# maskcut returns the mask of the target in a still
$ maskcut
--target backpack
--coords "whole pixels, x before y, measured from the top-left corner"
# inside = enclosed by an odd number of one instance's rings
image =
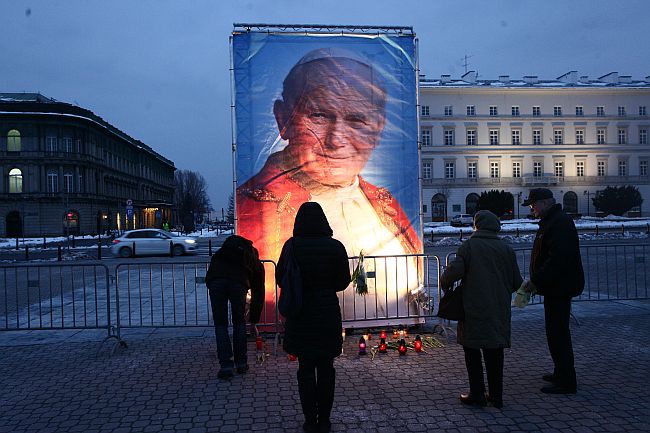
[[[284,273],[280,284],[281,290],[278,304],[278,308],[283,317],[290,318],[296,317],[300,312],[302,308],[302,294],[303,288],[301,272],[296,259],[294,249],[294,241],[292,238],[288,250],[287,259]]]

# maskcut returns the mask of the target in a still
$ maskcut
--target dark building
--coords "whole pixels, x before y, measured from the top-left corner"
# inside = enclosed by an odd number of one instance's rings
[[[58,236],[68,234],[94,234],[102,230],[160,227],[164,221],[171,222],[175,165],[143,143],[132,138],[87,109],[54,100],[37,93],[0,93],[0,213],[0,237],[22,237]]]

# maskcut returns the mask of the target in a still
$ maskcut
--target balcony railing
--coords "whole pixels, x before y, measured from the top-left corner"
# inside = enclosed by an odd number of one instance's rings
[[[422,182],[424,187],[433,186],[481,187],[496,185],[503,187],[519,186],[526,187],[542,186],[575,185],[582,185],[586,186],[593,185],[603,186],[612,185],[632,184],[636,185],[641,184],[650,184],[650,176],[532,176],[529,175],[517,178],[509,177],[504,177],[492,178],[488,177],[470,178],[463,178],[463,177],[447,179],[448,178],[423,179]]]

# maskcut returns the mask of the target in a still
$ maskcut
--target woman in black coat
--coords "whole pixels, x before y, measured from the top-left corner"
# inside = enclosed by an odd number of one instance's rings
[[[285,242],[276,270],[276,283],[281,284],[289,255],[294,254],[301,272],[303,288],[301,313],[285,321],[285,337],[283,346],[285,351],[298,357],[299,367],[297,374],[300,398],[305,420],[304,431],[329,431],[331,427],[330,416],[334,397],[335,379],[334,358],[340,355],[342,350],[342,326],[340,309],[336,292],[344,290],[350,283],[351,278],[346,250],[342,243],[332,238],[333,232],[320,205],[314,202],[307,202],[302,204],[296,215],[293,232],[293,237]]]

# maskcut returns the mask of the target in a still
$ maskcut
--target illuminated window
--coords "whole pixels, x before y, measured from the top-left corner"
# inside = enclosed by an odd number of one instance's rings
[[[7,137],[7,151],[12,152],[17,152],[21,151],[21,136],[18,130],[13,129],[8,132]]]
[[[23,193],[23,179],[21,170],[17,168],[14,168],[9,171],[9,193]]]
[[[533,106],[532,109],[532,115],[535,116],[541,116],[541,107],[539,106]]]

